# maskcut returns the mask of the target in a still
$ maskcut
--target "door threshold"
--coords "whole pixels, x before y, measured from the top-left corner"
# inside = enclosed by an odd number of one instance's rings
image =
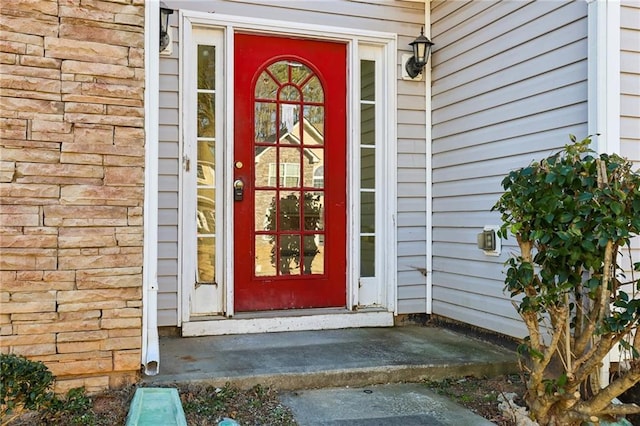
[[[355,310],[349,310],[345,308],[311,308],[309,309],[296,309],[274,310],[266,311],[240,312],[235,314],[234,318],[239,319],[292,317],[315,315],[336,315],[341,314],[352,315],[360,313],[383,312],[387,312],[382,308],[366,308]]]
[[[253,312],[240,313],[231,318],[221,317],[209,317],[182,323],[182,337],[237,334],[246,334],[289,331],[304,331],[349,328],[374,327],[386,327],[395,325],[393,312],[388,312],[382,309],[366,309],[355,311],[349,311],[343,308],[334,308],[332,309],[313,309]]]

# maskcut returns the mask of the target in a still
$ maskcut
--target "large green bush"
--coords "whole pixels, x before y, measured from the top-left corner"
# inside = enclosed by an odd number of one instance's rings
[[[522,364],[528,375],[526,399],[532,418],[542,425],[578,425],[585,421],[596,421],[618,415],[639,412],[640,408],[634,404],[613,405],[612,400],[640,380],[640,369],[638,349],[639,332],[634,345],[632,337],[640,322],[640,279],[625,276],[618,262],[622,249],[627,255],[631,238],[640,234],[640,174],[634,172],[630,162],[616,155],[595,155],[589,148],[590,138],[578,142],[572,135],[572,143],[561,152],[510,173],[502,182],[505,192],[493,208],[502,214],[501,237],[515,236],[521,252],[508,260],[505,283],[530,334],[521,347],[528,360]],[[598,373],[604,358],[615,345],[622,345],[631,359],[625,371],[602,389],[598,380]],[[635,263],[634,269],[640,272],[640,263]]]

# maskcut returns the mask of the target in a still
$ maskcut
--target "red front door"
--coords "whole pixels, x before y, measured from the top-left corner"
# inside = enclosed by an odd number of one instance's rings
[[[304,40],[260,35],[236,34],[235,39],[235,116],[234,213],[235,311],[245,311],[346,306],[346,45],[341,43]]]

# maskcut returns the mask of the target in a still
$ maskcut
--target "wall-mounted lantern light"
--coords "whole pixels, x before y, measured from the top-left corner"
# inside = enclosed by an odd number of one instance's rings
[[[420,35],[415,40],[409,44],[413,50],[413,55],[406,63],[405,69],[408,75],[412,78],[414,78],[420,74],[428,61],[431,49],[434,44],[424,35],[424,27],[422,27]]]
[[[485,226],[482,232],[477,235],[477,247],[482,250],[483,250],[485,255],[490,256],[499,256],[501,253],[501,240],[498,235],[499,227],[497,226]]]
[[[159,42],[160,52],[166,49],[170,42],[169,29],[168,20],[169,22],[169,15],[173,14],[174,11],[161,2],[160,5],[160,38]]]

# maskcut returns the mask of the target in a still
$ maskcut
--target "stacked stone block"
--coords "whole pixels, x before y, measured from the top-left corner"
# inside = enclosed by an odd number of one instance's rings
[[[43,361],[58,378],[58,391],[84,385],[90,392],[135,381],[141,361],[144,159],[144,0],[7,0],[0,4],[0,350]]]

